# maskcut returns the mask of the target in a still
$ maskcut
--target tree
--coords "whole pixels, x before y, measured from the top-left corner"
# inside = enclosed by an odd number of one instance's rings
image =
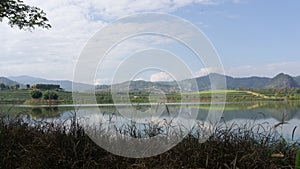
[[[58,98],[58,93],[54,91],[52,91],[50,95],[50,99],[57,100]]]
[[[6,85],[3,83],[0,84],[0,89],[3,90],[6,88]]]
[[[41,90],[35,89],[36,90],[32,90],[30,93],[30,96],[35,99],[41,98],[42,97],[42,93]]]
[[[58,98],[58,93],[54,91],[50,91],[48,90],[43,93],[43,98],[46,100],[51,100],[49,99],[53,100],[57,100]]]
[[[16,91],[17,90],[20,88],[20,84],[16,84],[15,87]]]
[[[52,26],[48,23],[48,19],[46,17],[46,13],[42,10],[39,8],[34,6],[30,6],[23,3],[23,0],[0,0],[0,22],[2,22],[4,18],[8,19],[8,23],[11,27],[16,26],[20,29],[29,29],[27,30],[35,29],[35,27],[40,27],[49,29]]]

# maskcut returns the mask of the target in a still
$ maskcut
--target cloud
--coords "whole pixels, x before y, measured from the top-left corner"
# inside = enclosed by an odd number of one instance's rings
[[[91,3],[93,7],[96,17],[101,17],[107,19],[117,18],[122,16],[136,13],[141,12],[170,12],[174,11],[179,8],[192,4],[198,4],[209,5],[216,4],[216,0],[161,0],[157,1],[149,0],[138,1],[132,0],[121,0],[117,1],[99,0],[92,0]]]
[[[261,76],[272,77],[280,73],[285,73],[289,74],[293,76],[298,76],[300,75],[299,70],[300,61],[296,61],[292,62],[290,60],[290,62],[270,63],[271,64],[261,65],[246,65],[235,67],[229,67],[225,68],[227,76],[228,75],[234,76],[238,77],[253,76]]]
[[[95,85],[104,85],[111,84],[111,79],[109,78],[102,78],[104,79],[97,78],[99,79],[95,79],[94,84]]]
[[[223,74],[223,72],[221,68],[217,67],[204,67],[206,68],[202,68],[195,73],[195,76],[198,77],[204,76],[209,74],[212,73],[218,73]]]
[[[245,0],[232,0],[233,3],[238,4],[247,3],[247,1]]]
[[[163,81],[173,81],[174,79],[168,74],[164,72],[160,72],[158,73],[152,74],[150,78],[151,83],[152,82]]]
[[[1,53],[0,57],[2,65],[9,65],[10,67],[14,67],[14,70],[7,70],[6,68],[2,68],[2,74],[12,74],[12,72],[17,73],[14,75],[20,75],[25,74],[45,77],[49,78],[54,76],[58,78],[68,79],[72,78],[74,64],[81,50],[89,38],[98,30],[103,27],[106,23],[100,20],[96,21],[90,21],[87,15],[88,8],[83,5],[77,4],[72,1],[25,1],[25,3],[37,6],[46,11],[48,17],[51,23],[52,28],[48,30],[37,29],[31,32],[27,32],[19,30],[16,28],[12,29],[7,24],[1,24],[0,27],[1,34],[0,41],[4,43],[0,47]],[[56,65],[54,66],[48,66],[50,65]]]
[[[38,7],[42,9],[46,12],[52,26],[51,30],[45,30],[37,29],[32,32],[27,32],[21,31],[16,28],[10,28],[6,23],[0,24],[0,33],[1,31],[0,41],[3,42],[0,47],[1,55],[0,54],[1,65],[7,65],[16,69],[11,71],[6,67],[0,68],[2,75],[20,75],[24,74],[40,76],[48,78],[55,76],[66,79],[72,79],[74,67],[78,56],[88,40],[99,30],[111,21],[123,16],[139,12],[170,12],[191,4],[213,4],[214,0],[167,0],[157,1],[147,0],[143,1],[127,0],[114,1],[104,0],[46,0],[42,1],[28,0],[24,0],[24,3]],[[41,71],[34,71],[24,68],[34,68]]]
[[[299,76],[300,74],[298,70],[299,70],[300,61],[289,61],[291,62],[286,62],[272,63],[264,65],[243,65],[239,66],[231,67],[230,66],[224,67],[225,74],[229,76],[240,77],[258,76],[265,77],[273,77],[280,73],[285,73],[294,76]],[[198,77],[207,75],[210,73],[222,73],[221,69],[219,68],[213,67],[209,67],[207,68],[202,68],[195,73],[195,76]]]

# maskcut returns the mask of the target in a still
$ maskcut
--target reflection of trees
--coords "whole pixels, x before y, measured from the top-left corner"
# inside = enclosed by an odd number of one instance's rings
[[[42,109],[38,107],[36,108],[32,108],[32,114],[34,115],[38,115],[42,114]]]
[[[300,119],[300,102],[295,101],[292,101],[288,102],[247,102],[241,103],[243,102],[229,104],[231,103],[226,104],[223,114],[224,119],[226,120],[247,119],[252,120],[256,120],[268,118],[273,118],[279,121],[281,121],[282,117],[282,113],[286,113],[286,119],[287,121],[293,119]],[[203,119],[205,116],[205,112],[208,112],[210,106],[208,103],[207,105],[203,105],[199,106],[200,114],[199,112],[198,119]]]
[[[35,107],[31,109],[32,116],[35,116],[37,118],[45,118],[54,117],[58,117],[60,113],[59,110],[59,108],[57,107]]]

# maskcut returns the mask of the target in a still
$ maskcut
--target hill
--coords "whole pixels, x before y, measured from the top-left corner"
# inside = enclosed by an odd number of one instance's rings
[[[19,84],[19,83],[8,78],[4,77],[0,77],[0,85],[2,83],[6,85],[10,86],[14,85]]]
[[[212,74],[204,76],[191,79],[187,79],[177,82],[183,86],[190,85],[195,85],[188,88],[182,90],[187,91],[200,91],[207,90],[211,89],[210,78],[213,78],[217,80],[225,78],[227,85],[227,89],[237,89],[241,87],[250,88],[276,88],[274,89],[283,88],[300,88],[300,76],[295,77],[285,74],[281,73],[276,76],[272,78],[264,77],[259,77],[255,76],[251,77],[241,77],[237,78],[229,76],[225,76],[217,73],[212,73]],[[122,83],[114,84],[113,87],[117,88],[121,91],[125,91],[127,86],[130,86],[130,91],[135,92],[144,92],[155,91],[159,92],[160,90],[167,93],[172,93],[180,91],[176,81],[167,82],[133,81],[128,81]],[[40,78],[33,77],[29,76],[15,76],[7,78],[0,76],[0,83],[2,82],[9,85],[22,84],[30,84],[30,85],[39,83],[44,84],[59,84],[64,90],[68,91],[72,91],[72,81],[66,80],[51,80]],[[110,89],[111,85],[97,85],[97,86],[81,83],[74,83],[77,89],[80,89],[80,91],[91,91],[95,87],[97,91],[106,91]],[[190,83],[194,81],[197,83]]]
[[[295,82],[300,86],[300,76],[296,76],[298,77],[294,77]]]
[[[270,80],[268,84],[264,87],[267,88],[295,88],[300,87],[298,83],[294,80],[294,78],[289,75],[282,73],[279,74]]]
[[[116,90],[117,88],[119,92],[126,92],[127,90],[127,86],[129,86],[131,92],[144,92],[157,91],[157,92],[161,91],[169,93],[171,92],[175,92],[179,91],[178,87],[175,84],[167,82],[153,82],[138,80],[140,81],[129,81],[113,85],[113,86]],[[96,90],[101,91],[109,90],[111,86],[112,85],[98,85],[97,87],[96,85]]]
[[[224,78],[225,78],[227,86],[227,89],[238,89],[239,87],[254,88],[263,88],[270,80],[270,78],[262,77],[252,77],[238,78],[234,78],[229,76],[225,76]],[[184,80],[180,83],[190,83],[191,80],[195,80],[197,82],[198,88],[200,91],[205,90],[209,90],[211,87],[210,81],[210,77],[215,79],[217,80],[223,78],[223,76],[225,75],[215,74],[217,73],[213,73],[211,74],[206,76],[200,77],[193,79]],[[193,87],[193,91],[194,90],[197,88]]]
[[[15,76],[7,77],[10,79],[15,81],[19,83],[26,84],[31,84],[29,85],[38,84],[56,84],[60,85],[60,87],[67,91],[72,91],[72,81],[66,80],[51,80],[40,78],[28,76],[23,75],[25,76]],[[94,86],[92,85],[80,83],[73,83],[75,84],[78,89],[79,87],[82,91],[86,91],[94,89]]]
[[[227,85],[227,89],[237,89],[241,87],[250,88],[273,88],[277,89],[282,88],[300,88],[300,76],[296,77],[292,77],[288,75],[283,73],[279,74],[273,78],[252,76],[254,77],[246,77],[236,78],[229,76],[225,76],[220,74],[212,73],[212,74],[196,78],[184,80],[177,82],[183,86],[191,85],[193,86],[189,86],[189,89],[182,89],[185,91],[199,91],[210,90],[211,88],[210,78],[219,79],[225,78]],[[129,81],[113,85],[113,86],[117,88],[121,91],[125,91],[126,86],[130,85],[130,91],[134,92],[143,91],[150,91],[161,90],[168,93],[179,91],[179,89],[176,82],[159,82],[137,81]],[[110,89],[110,85],[98,85],[95,90],[101,91]],[[197,83],[192,83],[193,80]]]

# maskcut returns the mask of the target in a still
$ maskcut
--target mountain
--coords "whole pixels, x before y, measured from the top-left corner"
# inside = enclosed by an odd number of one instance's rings
[[[140,81],[129,81],[112,85],[113,86],[114,89],[118,89],[119,92],[126,92],[127,90],[128,85],[130,90],[132,92],[151,92],[159,92],[159,90],[169,93],[170,92],[174,92],[179,91],[178,87],[172,82],[153,82],[138,80]],[[96,86],[96,88],[97,91],[102,91],[109,90],[111,86],[111,85],[100,85]]]
[[[36,84],[56,84],[60,85],[60,87],[67,91],[72,91],[72,81],[66,80],[51,80],[40,78],[33,77],[29,76],[12,76],[8,78],[19,83],[26,84],[24,85],[29,84],[31,85]],[[81,90],[79,91],[89,91],[94,89],[94,85],[92,85],[81,83],[76,83],[75,81],[74,85],[76,85],[76,88],[79,89]]]
[[[300,87],[300,86],[294,79],[294,78],[289,75],[282,73],[279,74],[270,80],[270,82],[264,87],[267,88],[295,88]]]
[[[278,75],[273,78],[263,77],[258,77],[254,76],[252,77],[236,78],[229,76],[225,76],[220,74],[212,73],[212,74],[196,78],[183,80],[177,83],[184,87],[187,86],[189,87],[182,90],[187,91],[197,91],[210,90],[211,88],[210,77],[216,81],[221,80],[225,78],[227,86],[227,89],[237,89],[241,87],[250,88],[295,88],[300,87],[300,76],[294,78],[288,75],[282,73]],[[130,91],[134,92],[143,91],[155,91],[161,90],[168,93],[172,92],[176,92],[180,90],[175,81],[169,82],[159,82],[137,81],[129,81],[121,83],[112,85],[120,91],[126,91],[126,86],[130,85]],[[98,85],[95,90],[101,91],[110,89],[110,85]],[[215,87],[221,89],[220,85]]]
[[[300,76],[296,76],[298,77],[294,77],[295,82],[297,82],[297,83],[300,87]]]
[[[225,78],[227,86],[227,89],[238,89],[239,87],[254,88],[263,88],[270,80],[270,78],[262,77],[254,77],[238,78],[234,78],[229,76],[225,76],[220,74],[213,73],[211,74],[206,76],[200,77],[194,79],[190,79],[182,81],[181,83],[190,83],[190,80],[194,80],[197,82],[198,88],[200,91],[203,90],[207,90],[211,89],[210,78],[212,78],[216,80],[217,81],[222,79]],[[196,89],[194,85],[191,90],[195,90]],[[221,88],[219,87],[217,86],[217,88]]]
[[[295,77],[285,74],[281,73],[276,76],[272,78],[262,77],[246,77],[236,78],[215,73],[204,76],[191,79],[182,80],[177,82],[173,81],[169,82],[165,82],[133,81],[129,81],[117,84],[112,85],[114,87],[118,89],[118,91],[126,91],[128,86],[130,87],[130,91],[135,92],[143,92],[147,91],[158,92],[162,91],[168,93],[178,92],[180,90],[178,84],[184,87],[188,85],[188,88],[184,88],[181,90],[188,91],[200,91],[207,90],[211,89],[210,77],[211,78],[217,81],[225,78],[227,86],[227,89],[238,89],[239,87],[254,88],[300,88],[300,76]],[[66,80],[50,80],[28,76],[16,76],[8,78],[0,77],[0,83],[2,82],[9,85],[14,85],[18,83],[26,85],[27,84],[59,84],[64,90],[68,91],[72,91],[72,81]],[[74,83],[77,89],[81,91],[92,91],[95,86],[97,91],[105,91],[110,90],[111,85],[100,85],[96,86],[82,83]],[[220,86],[216,86],[216,87],[221,89]]]
[[[9,86],[15,85],[20,83],[17,82],[12,80],[5,77],[0,77],[0,85],[2,83]]]

